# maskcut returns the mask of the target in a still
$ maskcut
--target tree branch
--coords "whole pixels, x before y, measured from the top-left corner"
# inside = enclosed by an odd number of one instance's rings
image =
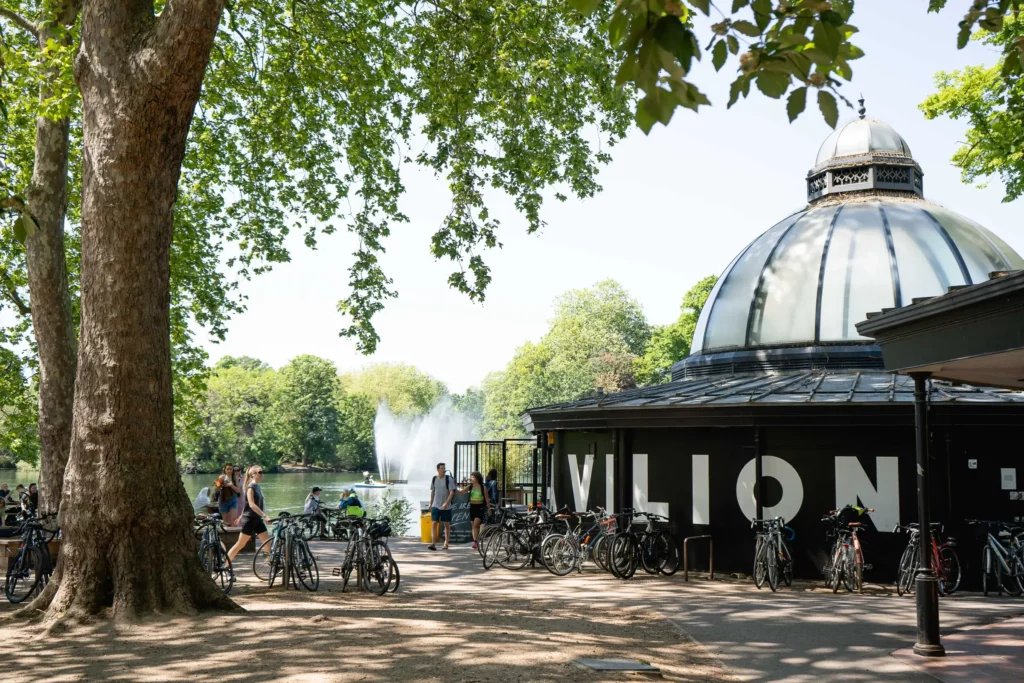
[[[8,19],[18,26],[30,33],[34,37],[38,39],[38,27],[16,12],[0,5],[0,16]]]
[[[0,268],[0,280],[2,280],[7,290],[7,295],[23,317],[31,315],[31,309],[23,300],[18,293],[16,286],[5,269]]]

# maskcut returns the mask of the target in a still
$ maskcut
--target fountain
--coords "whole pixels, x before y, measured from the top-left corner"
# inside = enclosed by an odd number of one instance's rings
[[[479,425],[453,409],[450,399],[444,398],[425,415],[410,417],[395,416],[384,401],[379,405],[374,426],[374,434],[378,466],[381,479],[385,482],[429,483],[438,462],[445,462],[451,468],[454,441],[477,438]]]

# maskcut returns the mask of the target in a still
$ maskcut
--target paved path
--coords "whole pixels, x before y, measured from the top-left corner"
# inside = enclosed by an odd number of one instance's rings
[[[942,662],[926,662],[910,653],[893,653],[913,644],[916,632],[914,597],[900,597],[882,590],[868,590],[864,595],[827,591],[810,583],[773,593],[755,589],[752,583],[697,579],[685,584],[680,573],[670,578],[639,575],[625,583],[588,565],[582,574],[558,578],[541,569],[512,572],[498,568],[483,572],[477,553],[466,546],[432,552],[413,540],[392,540],[394,554],[402,570],[402,591],[509,597],[528,601],[532,598],[562,600],[589,605],[596,621],[611,611],[639,608],[658,613],[717,657],[737,680],[794,683],[814,681],[970,681],[1022,680],[1018,673],[1011,679],[999,679],[999,667],[1019,672],[1024,668],[1024,618],[1006,620],[1024,614],[1024,600],[967,594],[941,600],[942,634],[950,655]],[[331,569],[341,564],[341,546],[318,542],[314,547],[320,563],[323,590],[340,590],[340,581],[331,577]],[[239,572],[242,584],[260,591],[244,570]],[[983,630],[976,627],[996,623]]]
[[[558,579],[541,569],[512,572],[499,569],[483,572],[476,553],[465,547],[432,553],[418,544],[402,541],[394,547],[411,590],[443,590],[474,591],[586,601],[594,607],[596,620],[606,610],[639,606],[656,611],[716,655],[738,680],[794,683],[827,680],[862,681],[935,681],[938,669],[918,667],[920,657],[894,657],[893,652],[913,644],[916,633],[916,616],[913,597],[899,597],[886,591],[869,590],[864,594],[832,593],[810,584],[798,584],[793,590],[758,591],[751,583],[697,580],[684,583],[680,574],[672,578],[639,576],[624,583],[588,565],[583,574]],[[1024,613],[1024,600],[965,594],[941,600],[942,633],[950,653],[944,671],[969,669],[980,676],[982,663],[995,661],[992,647],[1003,657],[1017,656],[1017,672],[1024,668],[1024,619],[1004,620]],[[955,631],[1001,620],[999,643],[984,651],[988,659],[963,660],[968,637]]]

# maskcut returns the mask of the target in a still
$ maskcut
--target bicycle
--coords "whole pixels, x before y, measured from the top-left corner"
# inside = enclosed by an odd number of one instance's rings
[[[676,572],[680,564],[680,554],[678,545],[667,526],[671,520],[663,516],[628,509],[616,516],[618,521],[622,523],[620,529],[612,539],[608,552],[608,563],[613,575],[621,579],[630,579],[639,565],[646,573],[670,576]],[[640,518],[646,519],[646,527],[638,533],[634,528],[633,521]],[[666,527],[656,528],[655,524],[665,524]]]
[[[1019,525],[993,521],[973,520],[965,520],[968,525],[985,527],[985,537],[982,555],[982,578],[983,594],[987,596],[991,590],[990,583],[994,583],[995,589],[1000,596],[1005,592],[1012,596],[1018,596],[1024,593],[1024,528]],[[999,536],[1008,537],[1008,546],[999,540]],[[991,532],[997,529],[996,536]]]
[[[19,531],[22,539],[17,555],[8,564],[5,579],[5,594],[10,603],[17,604],[39,593],[48,583],[52,575],[54,565],[47,544],[59,536],[60,530],[55,526],[46,526],[51,520],[55,521],[56,517],[53,513],[37,517],[33,514],[27,515],[23,514]]]
[[[581,520],[576,528],[567,533],[551,533],[542,541],[541,556],[545,567],[556,576],[564,576],[575,570],[581,573],[583,564],[587,558],[592,556],[598,538],[607,535],[606,530],[614,520],[601,507],[595,512],[576,512],[571,515]],[[588,518],[593,522],[588,526],[583,522]]]
[[[197,524],[196,531],[201,539],[198,553],[198,557],[204,569],[219,586],[225,594],[229,594],[235,581],[233,569],[227,550],[220,538],[220,533],[223,529],[223,522],[220,514],[214,513],[209,515],[201,514],[196,517]]]
[[[866,512],[873,512],[874,508],[861,508],[849,505],[840,510],[832,510],[821,519],[830,524],[830,528],[826,533],[826,540],[834,539],[824,570],[826,586],[837,592],[841,582],[849,591],[863,592],[863,572],[866,568],[858,533],[862,526],[861,522],[847,521],[851,512],[860,515]]]
[[[364,589],[379,596],[397,591],[400,580],[398,567],[392,556],[386,540],[391,534],[390,518],[384,517],[376,519],[355,518],[342,566],[332,572],[343,577],[342,592],[345,592],[353,571],[357,572],[359,580]]]
[[[258,546],[253,562],[253,572],[260,580],[267,581],[272,588],[278,575],[283,574],[286,567],[290,571],[293,585],[297,588],[299,584],[310,591],[316,591],[319,586],[319,571],[315,557],[301,531],[301,524],[306,515],[293,516],[286,512],[281,512],[268,539]]]
[[[961,577],[961,568],[959,559],[954,548],[956,544],[955,539],[944,536],[944,525],[939,522],[930,523],[931,530],[931,543],[932,565],[939,581],[938,588],[940,596],[950,595],[958,589]],[[905,532],[909,534],[908,543],[901,556],[896,582],[897,594],[901,596],[913,592],[915,576],[920,565],[920,529],[918,523],[912,523],[905,526],[896,525],[892,533]]]
[[[755,586],[759,589],[763,588],[766,577],[770,588],[775,593],[779,584],[780,577],[787,587],[792,586],[793,568],[793,559],[785,539],[781,536],[783,530],[790,532],[788,540],[795,538],[795,532],[786,525],[782,516],[767,520],[752,520],[751,528],[756,530],[754,569],[753,573]]]

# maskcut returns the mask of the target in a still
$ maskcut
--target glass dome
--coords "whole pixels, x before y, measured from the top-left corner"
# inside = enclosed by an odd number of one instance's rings
[[[821,145],[815,163],[815,168],[832,161],[849,157],[872,155],[884,155],[912,159],[912,154],[909,146],[900,134],[885,122],[870,118],[855,119],[836,129]]]
[[[775,351],[795,347],[835,355],[839,346],[856,345],[844,351],[851,354],[873,341],[858,334],[855,326],[871,312],[911,304],[915,298],[942,295],[951,287],[986,281],[991,272],[1024,269],[1024,260],[998,236],[969,219],[923,199],[919,180],[921,172],[902,137],[884,122],[862,118],[850,122],[830,135],[819,151],[812,179],[828,174],[824,186],[809,194],[810,206],[782,220],[749,244],[729,265],[710,294],[696,326],[690,357],[680,362],[687,367],[716,362],[714,354]],[[848,173],[851,155],[861,182],[844,182],[838,173]],[[909,173],[897,184],[889,175],[894,162]]]

